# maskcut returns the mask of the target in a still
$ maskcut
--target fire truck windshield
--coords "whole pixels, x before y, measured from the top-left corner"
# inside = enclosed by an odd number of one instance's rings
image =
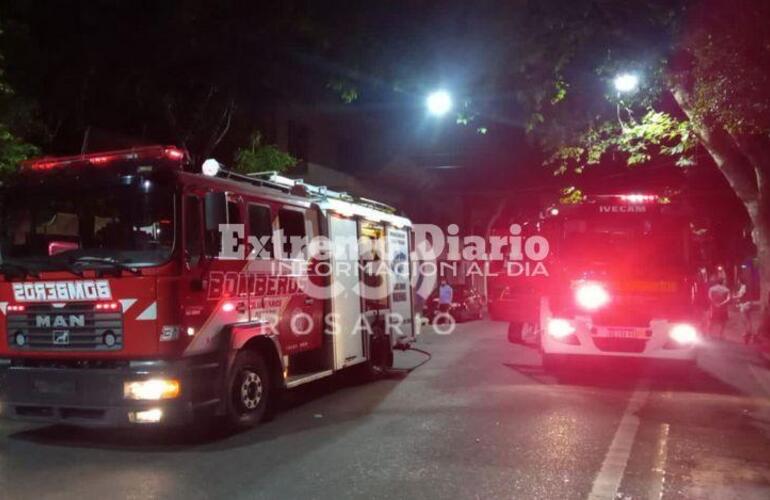
[[[580,269],[613,270],[622,271],[625,275],[654,276],[675,273],[686,273],[688,268],[688,227],[677,219],[654,218],[635,214],[612,214],[583,219],[569,219],[564,222],[560,256],[566,268]]]
[[[2,242],[0,248],[3,266],[8,269],[14,266],[31,271],[84,268],[126,264],[136,267],[156,265],[169,259],[174,246],[174,191],[168,183],[132,176],[109,176],[101,181],[68,180],[64,179],[24,187],[24,195],[20,196],[13,186],[4,189],[2,196]]]

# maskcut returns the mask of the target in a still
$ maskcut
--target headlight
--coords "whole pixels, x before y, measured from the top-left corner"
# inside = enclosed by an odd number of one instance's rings
[[[178,380],[174,379],[148,379],[150,380],[124,382],[124,398],[138,400],[151,400],[172,399],[178,397],[180,393],[180,384]]]
[[[690,344],[695,343],[698,339],[698,334],[696,328],[689,324],[682,323],[674,325],[669,332],[669,336],[671,339],[679,344]]]
[[[575,328],[570,324],[570,322],[564,319],[554,318],[549,320],[547,327],[547,331],[549,335],[557,339],[562,339],[569,336],[575,332]]]
[[[158,408],[154,408],[146,410],[131,412],[128,414],[130,423],[144,423],[155,423],[159,422],[163,417],[163,413],[162,409]]]
[[[585,309],[592,310],[599,309],[608,303],[610,299],[609,293],[607,291],[602,285],[595,283],[585,283],[579,285],[575,293],[575,298],[578,304]]]

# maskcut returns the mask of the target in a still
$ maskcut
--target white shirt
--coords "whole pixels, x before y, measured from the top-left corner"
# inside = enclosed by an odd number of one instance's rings
[[[724,305],[728,303],[730,299],[730,289],[720,283],[716,283],[709,288],[708,292],[708,296],[710,301],[712,305],[719,306]]]

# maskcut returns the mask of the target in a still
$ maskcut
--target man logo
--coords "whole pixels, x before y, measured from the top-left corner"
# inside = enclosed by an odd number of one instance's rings
[[[65,327],[85,327],[85,316],[81,314],[72,314],[68,315],[36,315],[36,328]]]
[[[70,345],[70,336],[69,331],[65,330],[53,330],[53,345]]]

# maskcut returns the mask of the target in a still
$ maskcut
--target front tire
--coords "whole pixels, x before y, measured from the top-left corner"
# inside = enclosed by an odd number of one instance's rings
[[[229,427],[235,430],[241,430],[251,428],[267,418],[273,394],[271,377],[266,362],[260,353],[253,351],[241,351],[236,356],[228,378],[226,401],[226,418]]]

